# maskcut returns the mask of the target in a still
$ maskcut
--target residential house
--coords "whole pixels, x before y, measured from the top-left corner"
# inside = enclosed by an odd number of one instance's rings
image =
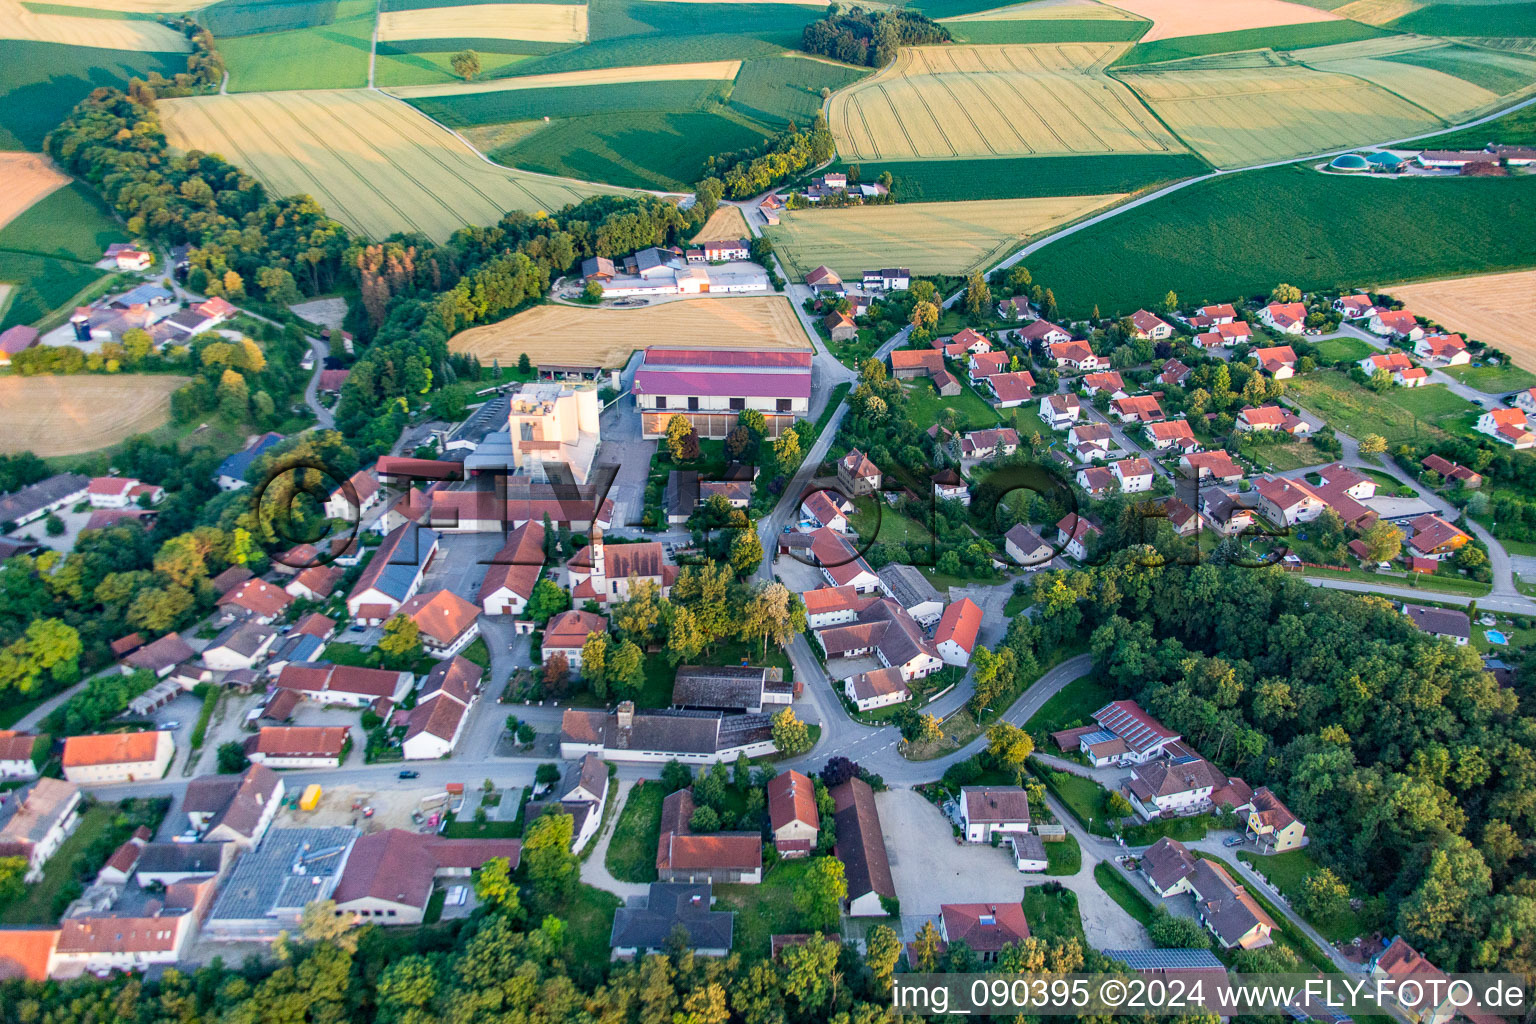
[[[142,498],[153,505],[164,498],[164,489],[156,485],[146,485],[132,478],[110,476],[93,478],[88,486],[88,500],[93,508],[121,509],[134,505]]]
[[[17,324],[0,333],[0,366],[9,366],[13,356],[36,345],[40,336],[39,330],[31,326]]]
[[[992,343],[979,332],[967,327],[958,332],[946,341],[936,339],[934,347],[942,347],[947,358],[962,359],[967,356],[991,353]]]
[[[1078,470],[1075,478],[1078,485],[1093,498],[1102,498],[1111,493],[1118,485],[1118,477],[1108,467],[1087,466]]]
[[[1113,436],[1113,429],[1109,424],[1095,422],[1075,425],[1070,428],[1069,433],[1068,444],[1074,458],[1080,462],[1088,462],[1106,459],[1123,454]]]
[[[1517,450],[1525,450],[1536,446],[1536,435],[1525,411],[1520,408],[1498,408],[1482,412],[1475,425],[1475,429]]]
[[[988,460],[1007,457],[1016,452],[1020,442],[1019,435],[1015,429],[1008,427],[1000,427],[964,433],[959,439],[959,453],[961,458],[967,460]]]
[[[1191,373],[1191,368],[1176,359],[1169,359],[1163,365],[1156,379],[1160,383],[1167,386],[1181,386]]]
[[[171,732],[164,730],[67,737],[64,743],[63,770],[66,780],[75,783],[96,784],[156,780],[163,777],[174,753],[174,742]]]
[[[326,515],[330,518],[354,522],[360,519],[363,514],[377,505],[382,495],[381,488],[371,473],[366,470],[359,470],[329,495],[325,508]]]
[[[1288,346],[1263,347],[1255,349],[1252,354],[1256,359],[1260,370],[1277,380],[1289,379],[1295,375],[1298,360],[1293,348]]]
[[[1264,475],[1253,482],[1257,498],[1256,510],[1270,522],[1278,526],[1293,526],[1298,523],[1314,521],[1328,505],[1326,501],[1302,481]]]
[[[1270,303],[1260,310],[1259,317],[1263,324],[1280,333],[1298,335],[1304,332],[1307,313],[1304,302]]]
[[[825,292],[830,291],[840,295],[844,292],[843,282],[840,276],[830,268],[823,265],[815,268],[805,275],[804,282],[813,292]]]
[[[1190,891],[1190,879],[1195,869],[1196,859],[1183,844],[1165,835],[1141,855],[1139,870],[1150,886],[1159,896],[1166,898]]]
[[[556,811],[570,815],[573,819],[572,851],[582,851],[597,833],[601,825],[610,785],[608,764],[596,753],[588,753],[567,768],[551,799],[529,804],[525,810],[525,819],[530,821],[542,814]]]
[[[251,762],[271,768],[338,768],[345,758],[351,742],[350,729],[345,726],[310,727],[304,726],[266,726],[245,741],[245,753]]]
[[[766,349],[686,349],[656,346],[646,349],[631,385],[645,438],[663,437],[672,415],[683,415],[703,438],[723,438],[735,427],[741,412],[751,408],[763,414],[769,436],[776,437],[798,420],[808,418],[811,389],[811,352],[807,350]]]
[[[973,385],[978,385],[992,375],[1008,371],[1011,364],[1011,357],[1007,352],[987,352],[971,355],[967,362],[969,378]]]
[[[1204,318],[1205,325],[1218,325],[1234,323],[1237,315],[1234,306],[1229,303],[1224,304],[1201,306],[1197,311],[1198,317]]]
[[[1268,405],[1257,407],[1244,407],[1238,414],[1235,421],[1236,429],[1240,432],[1259,430],[1279,430],[1293,436],[1304,436],[1311,431],[1306,423],[1287,409],[1277,405]]]
[[[1423,459],[1421,464],[1425,470],[1435,472],[1445,481],[1456,480],[1464,489],[1474,489],[1480,487],[1482,480],[1481,475],[1467,467],[1453,462],[1437,454],[1431,454]]]
[[[1413,364],[1405,353],[1399,350],[1393,350],[1389,352],[1369,355],[1359,360],[1357,364],[1363,373],[1369,377],[1379,370],[1386,370],[1389,374],[1397,371],[1412,368]]]
[[[865,288],[877,288],[884,291],[906,290],[910,287],[911,271],[905,268],[887,268],[879,270],[865,270],[862,278]]]
[[[706,834],[694,834],[690,824],[695,808],[692,791],[689,787],[670,794],[663,801],[656,861],[658,880],[666,882],[757,884],[762,878],[762,841],[757,831],[717,832]]]
[[[1246,834],[1255,840],[1260,851],[1266,853],[1280,853],[1306,845],[1305,826],[1268,787],[1260,787],[1253,792],[1246,820]]]
[[[1250,343],[1253,333],[1251,326],[1244,321],[1234,321],[1209,326],[1204,332],[1195,336],[1192,340],[1192,345],[1199,349],[1209,349]]]
[[[1080,750],[1094,767],[1103,767],[1111,763],[1145,764],[1165,755],[1168,746],[1181,738],[1145,711],[1135,701],[1119,700],[1106,705],[1092,714],[1097,727],[1087,727],[1078,738]]]
[[[1049,344],[1047,350],[1051,358],[1067,369],[1075,371],[1086,371],[1102,369],[1108,366],[1108,360],[1095,355],[1086,341],[1065,341]]]
[[[1080,562],[1086,561],[1092,540],[1103,532],[1089,519],[1075,512],[1070,512],[1057,523],[1057,544],[1061,551],[1069,557]]]
[[[1255,524],[1253,509],[1240,497],[1219,487],[1203,487],[1200,496],[1200,512],[1204,520],[1221,536],[1228,537],[1240,534]]]
[[[1170,526],[1178,536],[1188,536],[1198,532],[1201,522],[1201,517],[1196,511],[1176,496],[1167,496],[1159,501],[1157,505],[1165,515]]]
[[[1080,382],[1086,394],[1092,397],[1103,391],[1113,398],[1123,397],[1125,393],[1125,387],[1121,374],[1116,371],[1100,371],[1085,375]]]
[[[1148,821],[1159,817],[1193,815],[1211,807],[1212,792],[1226,783],[1225,777],[1203,758],[1191,754],[1182,756],[1161,758],[1132,768],[1131,775],[1122,783],[1122,791],[1139,816]]]
[[[1430,367],[1440,367],[1470,364],[1471,358],[1462,335],[1438,333],[1425,335],[1414,342],[1414,354]]]
[[[896,601],[882,597],[871,601],[858,611],[852,622],[823,628],[813,633],[829,662],[834,659],[873,656],[885,667],[898,668],[907,682],[930,675],[943,667],[943,657],[917,624]]]
[[[1408,522],[1409,534],[1405,542],[1413,556],[1440,561],[1451,557],[1472,539],[1469,535],[1434,513],[1425,513]]]
[[[1415,604],[1404,603],[1401,610],[1415,625],[1419,630],[1437,638],[1448,639],[1458,646],[1466,646],[1471,640],[1471,622],[1467,612],[1458,609],[1438,608]]]
[[[850,586],[860,593],[871,593],[879,588],[879,578],[867,561],[856,551],[845,536],[830,529],[822,528],[812,532],[810,553],[812,562],[820,568],[825,579],[834,587]]]
[[[632,701],[621,701],[615,710],[567,708],[562,718],[560,757],[571,760],[595,752],[608,760],[629,763],[661,764],[674,759],[687,764],[707,764],[733,761],[742,753],[751,758],[774,753],[770,715],[668,710],[636,710]]]
[[[229,843],[241,850],[251,849],[260,843],[281,805],[286,789],[282,778],[268,765],[252,764],[240,776],[217,775],[195,777],[188,783],[181,807],[201,843]]]
[[[405,616],[416,623],[426,655],[441,659],[453,657],[465,649],[479,634],[478,616],[480,608],[448,590],[438,590],[427,593],[420,593],[402,604],[397,614]]]
[[[933,635],[933,645],[947,665],[967,666],[975,649],[983,617],[981,609],[968,598],[962,598],[946,608]]]
[[[226,619],[238,618],[262,624],[270,624],[282,615],[295,599],[283,590],[259,578],[251,578],[240,584],[219,598],[217,604]]]
[[[995,963],[1006,945],[1022,943],[1031,936],[1020,902],[1004,900],[995,903],[943,904],[940,908],[940,931],[946,950],[951,943],[962,942],[984,963]]]
[[[542,573],[545,557],[544,548],[545,532],[541,524],[530,521],[510,531],[505,546],[494,556],[478,591],[477,598],[486,615],[517,615],[523,612]]]
[[[1518,392],[1513,397],[1513,406],[1526,412],[1528,417],[1536,416],[1536,388],[1529,388]]]
[[[1002,300],[997,306],[997,312],[1000,319],[1011,320],[1021,320],[1026,319],[1032,315],[1032,308],[1027,297],[1021,295]]]
[[[862,779],[855,777],[830,788],[830,794],[834,800],[836,841],[833,854],[844,864],[847,896],[847,911],[850,916],[885,916],[887,912],[885,902],[897,899],[872,788]]]
[[[1412,313],[1406,310],[1394,311],[1383,310],[1374,314],[1368,324],[1368,329],[1375,334],[1417,342],[1424,337],[1425,331]]]
[[[1277,926],[1245,887],[1235,882],[1225,868],[1215,861],[1198,859],[1188,881],[1194,894],[1197,917],[1224,948],[1254,949],[1272,944],[1271,932]]]
[[[1392,375],[1393,382],[1396,386],[1413,388],[1424,386],[1429,383],[1429,372],[1422,368],[1412,367],[1394,371]]]
[[[1081,404],[1074,394],[1053,394],[1041,397],[1039,412],[1039,417],[1053,430],[1065,429],[1076,423],[1081,414]]]
[[[1379,311],[1367,294],[1362,293],[1357,295],[1342,296],[1334,301],[1333,306],[1346,320],[1362,319],[1373,316]]]
[[[370,706],[384,701],[397,706],[413,686],[414,678],[409,671],[394,671],[357,666],[317,663],[313,664],[290,664],[280,672],[276,685],[279,691],[287,690],[295,693],[294,701],[301,698],[325,705],[340,704],[355,708]]]
[[[825,489],[819,489],[809,493],[800,504],[802,530],[810,531],[824,528],[839,533],[851,532],[846,515],[852,506],[840,500],[836,493]]]
[[[39,737],[34,733],[12,730],[0,730],[0,779],[6,780],[17,779],[27,780],[37,777],[37,768],[34,762],[33,753]]]
[[[547,661],[556,654],[564,655],[570,670],[573,674],[582,671],[582,649],[591,633],[606,633],[608,626],[608,618],[597,614],[575,609],[558,613],[549,619],[546,626],[541,648],[543,658]]]
[[[1187,420],[1179,419],[1148,423],[1146,427],[1147,435],[1154,450],[1162,451],[1176,449],[1182,452],[1194,452],[1200,447]]]
[[[1008,557],[1017,565],[1031,569],[1046,566],[1055,557],[1055,550],[1030,527],[1021,523],[1010,528],[1004,536],[1004,550]]]
[[[143,846],[133,872],[138,885],[143,888],[158,886],[168,887],[188,881],[210,877],[220,878],[229,870],[239,850],[234,842],[223,841],[173,842],[148,842]],[[262,772],[271,770],[257,766]]]
[[[1038,319],[1020,328],[1016,333],[1017,338],[1027,346],[1041,345],[1048,348],[1068,343],[1072,340],[1069,332],[1058,326],[1042,319]],[[1053,352],[1051,358],[1059,358]]]
[[[204,665],[216,671],[228,671],[253,668],[271,648],[277,637],[275,631],[254,621],[237,621],[222,630],[203,651],[202,660]]]
[[[1418,1024],[1445,1024],[1457,1015],[1458,1009],[1453,1003],[1447,976],[1398,935],[1393,937],[1386,947],[1369,962],[1369,971],[1372,978],[1393,984],[1393,993],[1401,992],[1404,997],[1414,992],[1419,998],[1397,998],[1398,1005],[1410,1019]]]
[[[129,653],[120,664],[120,669],[125,675],[139,669],[153,672],[159,679],[168,676],[176,666],[197,658],[197,654],[177,633],[170,633]]]
[[[373,554],[347,597],[347,610],[359,624],[381,625],[395,614],[405,602],[414,597],[420,586],[422,576],[437,555],[439,548],[439,536],[436,531],[407,521],[392,530]]]
[[[986,378],[986,384],[992,396],[992,403],[999,408],[1015,408],[1023,405],[1031,400],[1035,381],[1031,373],[1027,371],[1012,371],[993,374]]]
[[[1030,825],[1030,809],[1027,795],[1022,786],[1003,787],[963,786],[958,800],[962,833],[966,841],[973,843],[989,842],[996,834],[1028,833]]]
[[[451,655],[441,662],[427,675],[417,699],[417,705],[408,712],[402,750],[404,758],[410,760],[446,757],[454,750],[468,720],[470,711],[479,696],[483,672],[480,666],[461,656]]]
[[[793,858],[806,857],[815,851],[820,828],[819,815],[812,780],[801,772],[789,769],[771,779],[766,786],[766,799],[774,845],[781,858]]]
[[[877,571],[880,591],[887,597],[894,600],[920,625],[927,628],[937,623],[943,614],[945,602],[935,587],[923,573],[913,566],[900,563],[891,563]]]
[[[859,711],[865,711],[906,702],[912,699],[912,693],[899,668],[887,667],[858,673],[844,680],[844,693]]]
[[[1156,341],[1166,340],[1172,336],[1173,330],[1172,326],[1150,312],[1143,309],[1139,309],[1130,316],[1135,338]]]
[[[32,884],[42,880],[46,864],[78,825],[81,796],[78,786],[70,782],[49,778],[42,778],[29,785],[9,792],[0,797],[0,857],[18,857],[25,861],[24,883]]]
[[[154,966],[171,965],[183,958],[198,929],[200,919],[212,901],[218,884],[214,878],[201,878],[174,884],[151,894],[138,885],[125,889],[112,888],[101,903],[79,908],[61,922],[51,970],[54,978],[67,979],[88,972],[104,975],[113,971],[143,971]]]
[[[710,886],[652,882],[646,897],[634,898],[615,911],[610,938],[612,959],[632,961],[651,953],[667,953],[677,935],[685,936],[686,948],[696,955],[722,957],[729,953],[732,945],[734,913],[710,910],[713,900]]]
[[[1165,415],[1154,395],[1137,395],[1112,400],[1110,404],[1111,413],[1124,423],[1150,423],[1164,419]]]
[[[1122,493],[1133,493],[1150,490],[1154,479],[1154,472],[1151,462],[1144,458],[1128,458],[1111,463],[1109,468],[1113,473]]]
[[[838,461],[837,477],[839,486],[845,495],[852,499],[876,492],[880,489],[882,478],[881,471],[865,454],[857,449],[852,449]]]
[[[215,479],[220,489],[225,491],[241,489],[249,485],[246,475],[254,463],[271,449],[284,441],[284,436],[273,432],[268,432],[259,436],[242,450],[227,457],[215,471]]]
[[[957,501],[964,505],[969,506],[971,499],[969,486],[957,471],[951,467],[946,467],[933,475],[931,480],[934,496],[941,501]]]

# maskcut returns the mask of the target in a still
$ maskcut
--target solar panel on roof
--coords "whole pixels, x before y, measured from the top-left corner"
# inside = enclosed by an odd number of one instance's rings
[[[1225,970],[1220,960],[1208,949],[1124,949],[1120,950],[1102,950],[1105,956],[1124,963],[1133,970],[1184,969],[1212,968]]]

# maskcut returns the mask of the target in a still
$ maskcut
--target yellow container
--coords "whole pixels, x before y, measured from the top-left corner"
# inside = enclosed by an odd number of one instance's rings
[[[316,810],[322,794],[322,787],[318,784],[310,784],[305,788],[300,801],[300,809],[307,811]]]

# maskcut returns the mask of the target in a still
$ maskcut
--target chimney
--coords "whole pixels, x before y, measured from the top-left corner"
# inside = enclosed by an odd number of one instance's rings
[[[619,703],[617,707],[617,725],[620,730],[627,731],[632,728],[635,706],[633,700],[627,700]]]

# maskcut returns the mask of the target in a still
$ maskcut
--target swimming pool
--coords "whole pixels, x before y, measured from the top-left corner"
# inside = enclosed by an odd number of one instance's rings
[[[1501,631],[1489,629],[1485,631],[1485,637],[1489,643],[1496,645],[1507,645],[1508,641],[1507,636]]]

